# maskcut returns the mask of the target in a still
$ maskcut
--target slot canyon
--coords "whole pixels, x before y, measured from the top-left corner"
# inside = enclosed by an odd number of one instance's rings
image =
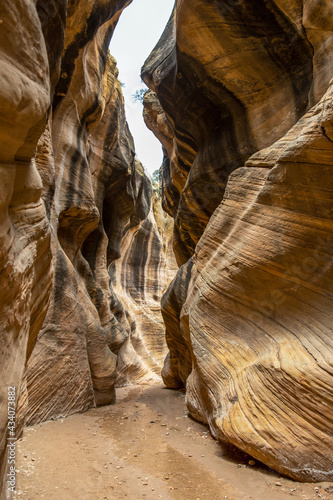
[[[140,161],[126,120],[125,105],[117,64],[108,47],[123,11],[139,0],[0,0],[0,325],[0,499],[116,499],[129,498],[267,500],[333,498],[333,1],[325,0],[176,0],[170,19],[140,72],[148,89],[143,98],[143,121],[164,149],[158,189]]]

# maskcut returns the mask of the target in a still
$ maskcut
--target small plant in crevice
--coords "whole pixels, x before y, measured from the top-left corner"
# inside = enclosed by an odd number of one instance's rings
[[[132,94],[132,101],[135,103],[140,102],[142,105],[144,97],[144,96],[148,89],[149,88],[145,86],[145,87],[138,89],[134,92]]]
[[[160,197],[160,190],[159,173],[159,168],[152,173],[152,181],[153,191],[158,195],[156,196]]]

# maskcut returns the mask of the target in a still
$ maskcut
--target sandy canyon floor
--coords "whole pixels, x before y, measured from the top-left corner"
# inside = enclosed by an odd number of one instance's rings
[[[204,500],[227,499],[232,500],[249,499],[258,500],[311,499],[333,500],[333,483],[303,484],[284,478],[257,462],[253,463],[250,457],[236,450],[228,450],[213,440],[205,426],[192,420],[187,414],[184,392],[166,390],[161,384],[124,387],[117,390],[117,405],[93,409],[85,413],[27,428],[22,439],[17,442],[17,497],[25,499],[67,500],[154,499]]]

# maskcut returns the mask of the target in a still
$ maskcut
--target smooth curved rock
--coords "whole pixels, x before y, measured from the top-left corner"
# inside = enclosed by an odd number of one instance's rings
[[[316,16],[316,7],[313,2],[304,2],[304,10],[297,1],[284,2],[224,1],[205,2],[198,0],[192,2],[177,2],[176,7],[163,35],[142,69],[142,78],[156,94],[165,115],[164,123],[161,127],[161,111],[156,113],[158,106],[155,102],[155,118],[145,121],[165,147],[168,159],[163,168],[165,195],[164,207],[175,220],[174,247],[178,263],[183,265],[190,257],[210,217],[222,199],[228,177],[233,170],[239,167],[256,151],[270,145],[288,131],[307,109],[318,101],[326,90],[330,77],[332,37],[328,19]],[[145,99],[146,117],[151,111],[151,99]],[[173,136],[172,144],[164,139]],[[166,124],[171,131],[165,134]]]
[[[54,111],[52,123],[52,137],[55,162],[55,188],[50,217],[57,237],[54,242],[56,270],[52,302],[27,370],[27,388],[29,396],[27,423],[32,423],[84,410],[96,404],[109,404],[115,400],[115,384],[122,385],[132,380],[149,379],[159,373],[166,350],[163,325],[160,312],[160,297],[167,284],[165,250],[151,211],[152,186],[143,169],[135,158],[134,144],[126,122],[123,99],[115,61],[109,55],[98,82],[89,82],[87,74],[87,99],[98,103],[87,110],[81,103],[83,117],[77,115],[82,97],[82,72],[91,70],[92,79],[96,77],[96,68],[100,62],[96,45],[104,39],[105,26],[102,31],[85,49],[85,62],[76,63],[71,85],[67,94]],[[93,100],[91,92],[97,93]],[[63,380],[59,384],[59,373]]]
[[[219,439],[229,441],[276,470],[302,481],[333,480],[332,439],[333,397],[332,393],[333,365],[332,324],[333,298],[331,291],[333,279],[333,249],[332,202],[333,144],[323,131],[333,126],[333,88],[325,96],[283,139],[252,157],[245,168],[237,170],[229,178],[228,193],[212,218],[196,249],[189,293],[180,316],[184,330],[191,338],[193,369],[187,381],[187,401],[191,413],[209,424],[213,435]]]
[[[175,217],[175,252],[181,268],[161,301],[169,351],[162,373],[167,386],[173,388],[186,386],[187,404],[192,416],[208,424],[214,437],[224,442],[231,443],[278,471],[300,481],[333,481],[332,439],[333,423],[332,268],[333,108],[331,44],[333,40],[329,2],[324,2],[319,11],[315,2],[277,1],[264,2],[190,1],[179,1],[164,34],[143,68],[142,76],[155,93],[153,109],[150,96],[146,104],[146,121],[162,142],[166,155],[161,172],[165,179],[164,207]],[[165,139],[165,122],[171,127],[172,146]]]
[[[131,1],[89,0],[47,2],[43,0],[36,2],[16,0],[9,3],[1,2],[0,59],[1,86],[0,91],[0,164],[1,176],[0,199],[0,256],[2,273],[1,304],[1,363],[0,448],[1,482],[6,465],[7,387],[15,385],[17,400],[17,437],[26,422],[31,424],[85,410],[92,406],[114,402],[116,382],[152,377],[161,365],[166,349],[159,300],[167,281],[167,256],[171,233],[157,227],[152,208],[152,184],[135,158],[134,144],[126,122],[122,92],[115,61],[108,52],[109,42],[121,12]],[[134,350],[137,372],[133,375],[133,358],[124,354],[128,345]],[[147,259],[135,260],[135,252],[148,250]],[[118,288],[123,269],[131,277]]]
[[[47,53],[34,1],[16,1],[14,9],[11,3],[1,1],[0,60],[0,167],[1,175],[0,198],[0,258],[1,278],[0,301],[0,329],[1,333],[0,370],[1,387],[0,392],[0,490],[6,462],[6,456],[8,412],[8,387],[15,387],[16,399],[19,395],[19,390],[27,357],[30,353],[46,313],[53,278],[50,247],[50,231],[44,205],[41,199],[42,182],[32,158],[39,138],[45,126],[50,100],[50,90],[48,60]],[[19,29],[14,29],[18,18],[25,19]]]
[[[160,375],[162,365],[167,352],[167,347],[165,339],[165,330],[161,314],[161,297],[178,269],[174,259],[171,243],[173,220],[162,211],[159,197],[155,194],[153,198],[153,208],[144,220],[128,229],[123,239],[121,249],[121,258],[115,262],[113,288],[124,307],[124,314],[121,322],[129,333],[126,340],[117,352],[118,356],[117,365],[117,385],[123,385],[142,379],[150,380],[156,378],[153,374]],[[138,164],[137,169],[143,174],[142,166]]]
[[[115,63],[107,55],[107,49],[114,26],[121,10],[126,5],[125,1],[119,5],[115,3],[111,9],[103,2],[91,2],[68,10],[60,76],[55,88],[52,113],[36,153],[36,161],[42,173],[44,183],[44,197],[53,231],[52,247],[55,269],[55,284],[52,294],[50,306],[26,372],[28,397],[27,423],[34,423],[88,409],[96,404],[111,403],[115,399],[114,385],[116,377],[116,356],[110,349],[110,333],[105,328],[94,299],[96,294],[110,296],[110,291],[100,288],[84,255],[88,247],[87,239],[93,234],[103,216],[99,201],[95,199],[94,185],[91,169],[99,170],[104,159],[94,157],[94,148],[108,148],[122,140],[117,127],[109,127],[110,113],[122,114],[121,120],[125,123],[122,99],[118,92]],[[127,154],[121,160],[124,190],[131,182],[131,165],[133,142],[126,127],[124,133]],[[129,216],[133,202],[131,198],[127,211]],[[101,254],[102,264],[107,265],[105,257]],[[106,188],[112,179],[106,179]],[[107,163],[103,170],[111,169]],[[114,233],[115,240],[120,238]]]

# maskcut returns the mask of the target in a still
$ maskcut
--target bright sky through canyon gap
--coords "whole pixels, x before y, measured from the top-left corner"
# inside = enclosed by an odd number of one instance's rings
[[[132,94],[143,87],[140,76],[141,67],[161,36],[173,9],[174,0],[134,0],[131,4],[124,10],[116,27],[110,46],[110,52],[116,59],[118,64],[120,81],[124,84],[123,91],[125,98],[125,104],[127,120],[135,142],[136,153],[139,159],[150,173],[159,168],[162,162],[162,151],[161,144],[147,128],[142,117],[142,103],[133,103]]]

